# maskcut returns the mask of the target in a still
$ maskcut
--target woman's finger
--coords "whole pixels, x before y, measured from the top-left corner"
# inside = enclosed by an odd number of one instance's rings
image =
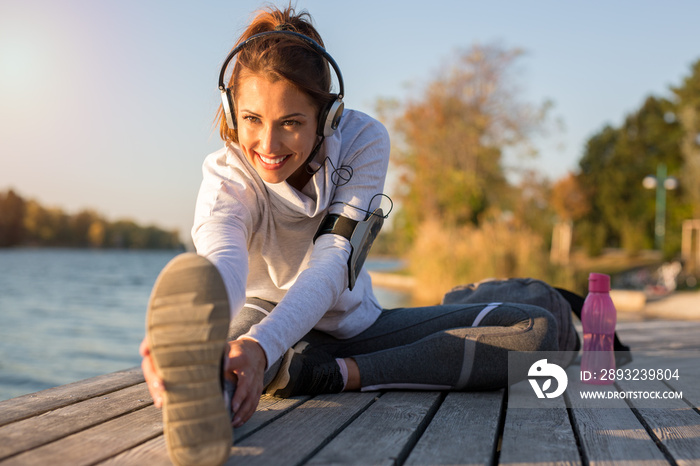
[[[148,344],[146,337],[144,337],[144,338],[140,344],[139,349],[139,354],[143,357],[147,357],[150,353],[150,352]]]
[[[248,395],[249,390],[247,381],[245,377],[238,376],[238,378],[236,390],[233,397],[232,402],[232,408],[234,415],[238,415],[242,405],[246,399]]]
[[[240,370],[235,373],[237,376],[237,387],[232,402],[232,407],[234,415],[232,425],[235,427],[239,427],[245,423],[254,413],[257,407],[262,391],[262,381],[252,375],[250,371]]]
[[[148,389],[155,406],[158,408],[162,408],[164,387],[161,379],[157,375],[150,354],[143,358],[141,366]]]
[[[263,379],[266,360],[263,350],[256,341],[247,339],[239,339],[229,342],[228,356],[226,363],[226,370],[237,376],[237,388],[232,403],[232,408],[234,412],[234,427],[240,426],[251,417],[257,407],[263,387]]]
[[[238,412],[236,412],[233,423],[233,427],[240,427],[251,418],[255,411],[259,402],[262,391],[254,390],[242,402]]]
[[[253,415],[258,404],[261,393],[255,387],[251,387],[250,383],[246,383],[241,391],[237,390],[238,398],[234,397],[234,405],[238,408],[234,410],[234,418],[232,423],[234,427],[239,427],[245,423]]]

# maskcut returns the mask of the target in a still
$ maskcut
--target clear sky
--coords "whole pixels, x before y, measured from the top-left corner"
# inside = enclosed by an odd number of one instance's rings
[[[0,0],[0,190],[14,188],[23,196],[72,212],[92,207],[112,220],[128,217],[140,222],[180,229],[184,239],[188,235],[204,156],[222,146],[211,125],[219,100],[217,81],[220,64],[254,11],[265,4],[251,0],[205,1],[149,0]],[[650,1],[595,0],[584,2],[532,0],[507,1],[433,0],[428,2],[367,0],[298,0],[295,5],[310,12],[329,50],[340,66],[346,83],[346,106],[373,114],[376,100],[381,97],[406,98],[411,83],[425,82],[439,73],[457,51],[478,43],[522,48],[527,52],[520,62],[520,85],[527,100],[537,104],[549,99],[554,103],[553,114],[563,119],[566,131],[542,143],[537,166],[553,180],[576,168],[586,140],[606,123],[619,125],[626,114],[639,108],[647,95],[669,96],[669,86],[678,85],[700,55],[700,2],[692,0]]]

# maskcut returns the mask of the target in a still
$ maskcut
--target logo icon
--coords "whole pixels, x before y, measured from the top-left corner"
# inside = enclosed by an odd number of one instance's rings
[[[568,384],[568,378],[566,372],[559,365],[552,363],[548,363],[546,359],[542,359],[535,362],[530,368],[528,372],[529,381],[538,398],[555,398],[561,395],[565,391]],[[551,387],[553,378],[557,383],[556,389],[552,391],[548,391]],[[538,378],[543,378],[547,377],[541,387],[538,382]]]

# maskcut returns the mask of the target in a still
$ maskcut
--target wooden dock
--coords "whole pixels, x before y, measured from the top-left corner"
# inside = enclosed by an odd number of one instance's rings
[[[620,323],[618,327],[622,340],[633,347],[633,353],[659,355],[681,366],[681,378],[656,385],[684,392],[682,398],[663,408],[647,407],[632,400],[615,400],[615,406],[592,408],[573,404],[567,409],[565,396],[560,397],[561,409],[516,409],[506,390],[468,393],[415,392],[396,391],[340,394],[289,399],[263,398],[255,415],[244,427],[235,430],[235,442],[228,465],[294,465],[359,464],[408,465],[463,464],[512,465],[517,464],[700,465],[700,357],[700,322],[647,321]],[[160,411],[153,407],[139,369],[135,368],[0,402],[0,461],[2,465],[56,464],[170,465],[166,452]],[[629,390],[622,381],[609,390]],[[675,360],[676,351],[692,356]],[[572,378],[579,368],[573,365],[568,371]],[[634,364],[644,364],[644,358],[635,357]]]

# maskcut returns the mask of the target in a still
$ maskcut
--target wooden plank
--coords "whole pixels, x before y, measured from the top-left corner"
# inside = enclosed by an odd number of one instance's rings
[[[683,376],[678,380],[673,380],[666,382],[670,389],[681,392],[686,403],[695,408],[700,410],[700,376],[687,374]]]
[[[344,464],[383,465],[391,466],[402,463],[426,426],[427,418],[437,409],[441,396],[439,392],[390,392],[383,395],[306,464],[311,465]]]
[[[237,443],[241,441],[256,431],[260,429],[311,398],[309,396],[289,398],[287,399],[279,398],[267,395],[263,395],[260,400],[259,404],[254,415],[241,427],[234,429],[234,437]]]
[[[111,458],[99,463],[100,465],[129,466],[140,466],[144,465],[153,466],[173,466],[168,456],[165,438],[162,434],[156,437],[130,449],[128,449]]]
[[[7,400],[0,402],[0,426],[46,412],[50,410],[66,406],[91,398],[104,395],[136,384],[144,382],[140,367],[133,368],[88,379]]]
[[[700,457],[700,414],[682,400],[677,399],[652,400],[631,398],[627,401],[636,411],[642,422],[678,464],[698,464]],[[671,390],[663,382],[656,380],[642,383],[625,381],[619,383],[621,390],[635,391],[662,392]]]
[[[310,398],[311,397],[297,397],[286,399],[263,395],[260,400],[256,412],[245,425],[234,430],[234,442],[240,442],[245,438]],[[161,465],[165,466],[171,464],[167,454],[166,444],[163,436],[159,436],[151,440],[135,447],[99,464],[126,466],[131,465],[138,466],[146,464],[153,466]]]
[[[560,396],[556,398],[543,400],[533,399],[534,393],[529,381],[525,380],[509,387],[508,396],[508,405],[503,432],[499,464],[504,465],[510,464],[543,466],[548,465],[580,465],[581,461],[573,429],[570,422],[564,397]],[[528,403],[522,403],[523,408],[510,406],[517,406],[518,397],[527,397]]]
[[[142,383],[107,395],[93,398],[0,427],[0,459],[17,454],[23,451],[43,445],[122,415],[142,408],[152,403],[146,384]]]
[[[607,400],[599,407],[592,408],[590,403],[572,396],[567,398],[567,402],[571,406],[574,425],[584,457],[590,465],[604,464],[625,465],[667,465],[668,461],[623,399],[615,399]],[[615,386],[597,386],[580,383],[580,366],[571,366],[566,370],[570,380],[567,392],[572,391],[576,393],[585,390],[615,391]]]
[[[625,322],[618,323],[616,329],[622,342],[635,350],[664,350],[673,349],[677,350],[688,349],[700,349],[700,321],[669,321],[659,320],[657,321]]]
[[[332,439],[336,434],[370,405],[375,400],[376,394],[370,393],[347,392],[335,395],[320,395],[300,405],[295,409],[236,444],[232,450],[231,456],[226,464],[239,465],[299,464],[309,458]]]
[[[2,462],[2,466],[37,464],[63,464],[77,466],[94,464],[123,452],[162,434],[161,411],[152,406],[148,407],[109,421],[37,448],[6,459]]]
[[[483,464],[491,464],[495,455],[499,424],[503,406],[504,390],[488,392],[451,392],[447,396],[424,433],[407,459],[406,465]]]
[[[674,350],[668,350],[664,351],[657,351],[650,353],[637,353],[634,362],[629,366],[625,366],[625,369],[632,368],[659,369],[670,370],[671,375],[677,373],[677,378],[671,378],[665,382],[669,389],[682,392],[683,398],[688,405],[696,408],[700,407],[700,351]],[[635,384],[631,382],[630,386]]]

